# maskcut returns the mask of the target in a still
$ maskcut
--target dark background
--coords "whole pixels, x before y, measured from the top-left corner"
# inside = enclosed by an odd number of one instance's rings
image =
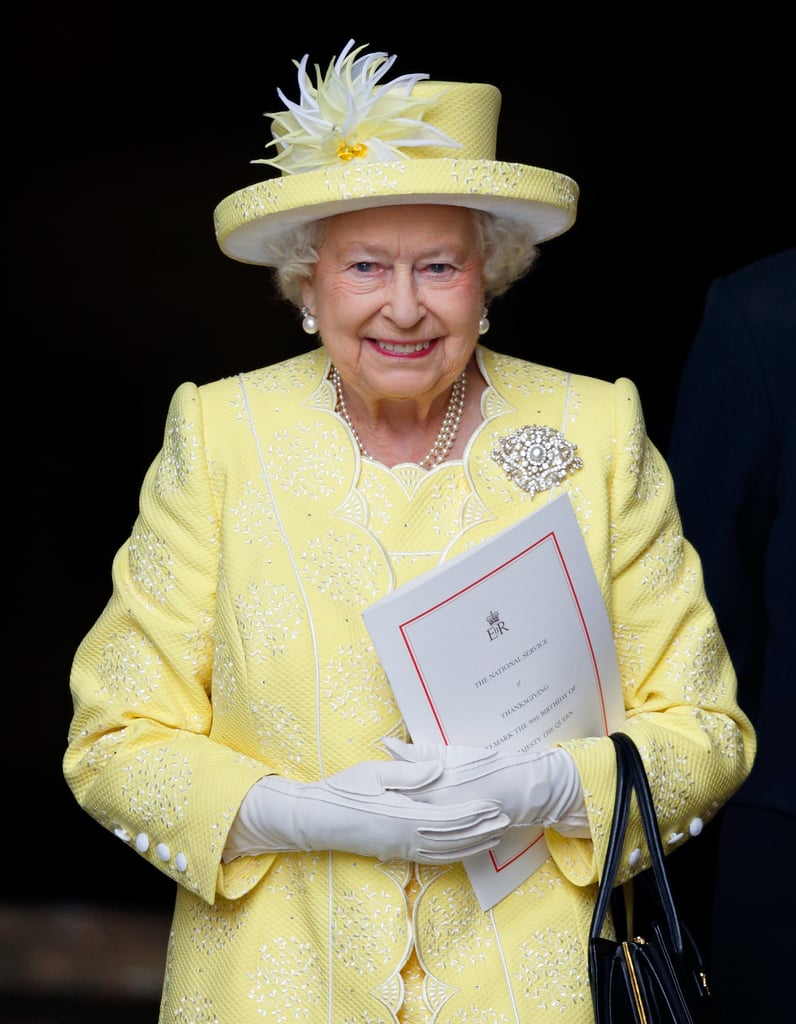
[[[435,79],[490,81],[504,95],[498,157],[565,171],[582,186],[578,223],[567,235],[546,244],[533,274],[493,307],[488,344],[496,349],[607,378],[630,376],[640,387],[652,439],[665,451],[678,378],[711,277],[794,243],[793,64],[786,27],[762,5],[744,9],[738,20],[693,25],[693,12],[645,7],[643,22],[604,13],[587,24],[564,4],[545,23],[528,7],[528,25],[482,6],[474,20],[457,6],[431,16],[413,7],[344,18],[267,4],[210,9],[80,7],[32,5],[7,17],[5,159],[12,176],[6,192],[6,352],[11,361],[7,499],[11,505],[9,615],[3,748],[6,812],[5,852],[14,882],[2,899],[33,907],[64,903],[168,908],[172,885],[81,812],[64,784],[60,768],[71,711],[68,680],[73,652],[109,597],[111,558],[132,527],[141,477],[160,445],[169,397],[182,380],[201,382],[281,359],[307,346],[296,316],[274,294],[267,271],[223,258],[213,239],[212,209],[226,194],[268,175],[250,160],[270,155],[267,112],[280,108],[276,87],[297,98],[294,60],[307,53],[324,68],[350,37],[399,56],[391,75],[425,70]]]

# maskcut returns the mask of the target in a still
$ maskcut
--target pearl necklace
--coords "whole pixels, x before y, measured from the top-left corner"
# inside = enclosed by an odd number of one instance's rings
[[[419,463],[420,467],[427,470],[435,467],[445,460],[457,435],[460,426],[466,398],[466,370],[453,384],[449,401],[439,432],[430,450]],[[363,458],[371,458],[356,430],[349,414],[343,393],[341,377],[338,370],[335,366],[329,376],[336,393],[336,411],[340,414],[352,433]]]

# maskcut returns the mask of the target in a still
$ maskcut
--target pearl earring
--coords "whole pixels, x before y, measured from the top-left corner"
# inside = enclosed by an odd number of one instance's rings
[[[490,323],[488,317],[488,308],[485,306],[481,317],[478,323],[478,331],[479,335],[484,335],[490,330]]]
[[[318,331],[318,323],[316,317],[310,314],[309,309],[305,306],[301,308],[302,322],[302,328],[304,332],[310,335],[315,335]]]

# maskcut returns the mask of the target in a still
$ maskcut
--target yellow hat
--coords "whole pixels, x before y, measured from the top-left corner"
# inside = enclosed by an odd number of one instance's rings
[[[550,170],[495,159],[497,126],[502,94],[489,84],[432,82],[423,74],[406,75],[387,83],[381,82],[396,58],[380,52],[359,57],[365,46],[352,51],[352,39],[323,76],[317,66],[314,87],[306,73],[307,54],[297,63],[301,101],[293,103],[277,90],[288,109],[272,115],[272,142],[279,152],[275,159],[254,161],[276,167],[282,174],[238,190],[218,204],[214,216],[217,241],[224,254],[245,263],[273,265],[272,241],[293,226],[348,211],[377,206],[416,204],[456,205],[487,211],[532,225],[537,243],[564,233],[575,221],[579,187],[570,177]]]

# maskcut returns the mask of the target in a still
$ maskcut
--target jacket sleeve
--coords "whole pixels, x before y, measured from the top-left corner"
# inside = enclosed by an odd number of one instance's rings
[[[143,481],[138,515],[129,538],[113,560],[111,599],[75,654],[70,678],[74,710],[63,764],[66,781],[83,809],[151,864],[210,903],[220,894],[237,896],[259,878],[273,860],[248,858],[226,869],[220,861],[229,828],[245,793],[269,768],[211,739],[211,685],[216,590],[219,570],[218,516],[205,449],[199,388],[185,383],[176,393],[169,409],[163,446]]]
[[[731,646],[739,678],[751,680],[762,674],[754,659],[764,643],[765,617],[763,568],[770,524],[775,518],[781,431],[770,400],[771,389],[748,322],[750,318],[724,280],[718,280],[709,291],[705,314],[684,368],[669,447],[669,454],[686,533],[697,545],[705,567],[707,590]],[[715,514],[717,504],[722,510],[720,517]]]
[[[669,468],[647,435],[637,388],[624,378],[614,385],[612,464],[607,476],[612,543],[606,559],[608,609],[616,644],[626,712],[625,730],[636,740],[647,770],[667,853],[698,832],[739,787],[751,771],[756,745],[753,728],[736,701],[736,676],[704,588],[699,556],[684,538]],[[577,885],[594,882],[604,861],[613,808],[615,769],[614,745],[605,737],[563,742],[576,761],[584,789],[592,839],[567,839],[550,830],[547,841],[560,869]],[[631,824],[620,880],[650,865],[637,816]],[[629,854],[638,847],[640,858]]]

